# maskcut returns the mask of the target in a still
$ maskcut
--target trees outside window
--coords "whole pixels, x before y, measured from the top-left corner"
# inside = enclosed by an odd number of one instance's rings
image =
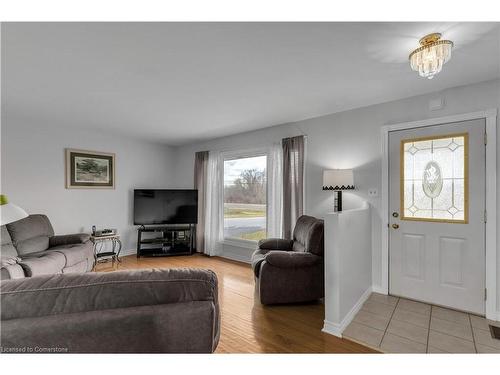
[[[224,159],[224,237],[227,238],[256,241],[267,237],[267,155],[257,155],[249,157]]]

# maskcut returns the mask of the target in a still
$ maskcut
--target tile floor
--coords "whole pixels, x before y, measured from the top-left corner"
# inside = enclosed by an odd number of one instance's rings
[[[482,317],[436,306],[400,298],[373,293],[365,303],[352,322],[344,331],[343,336],[386,353],[500,353],[500,340],[492,339],[488,324],[500,326],[500,322],[491,322]]]

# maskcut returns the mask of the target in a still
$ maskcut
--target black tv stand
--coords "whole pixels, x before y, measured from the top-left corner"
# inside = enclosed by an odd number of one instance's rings
[[[186,255],[192,255],[194,251],[195,231],[195,224],[171,224],[173,225],[153,226],[140,226],[138,229],[137,252],[137,257],[146,256],[163,256]],[[145,233],[151,233],[151,235],[144,236]]]

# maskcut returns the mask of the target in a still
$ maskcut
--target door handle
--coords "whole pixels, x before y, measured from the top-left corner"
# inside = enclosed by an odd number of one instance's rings
[[[399,227],[399,225],[397,224],[392,224],[392,228],[394,229],[398,229]]]

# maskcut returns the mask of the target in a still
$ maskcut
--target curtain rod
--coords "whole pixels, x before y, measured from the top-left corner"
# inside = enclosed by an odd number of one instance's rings
[[[222,152],[235,151],[240,151],[238,150],[244,151],[248,151],[265,148],[266,147],[278,144],[280,144],[283,139],[291,138],[299,136],[303,136],[306,139],[308,139],[308,135],[304,133],[297,135],[288,137],[280,138],[279,140],[275,142],[267,143],[263,146],[258,146],[256,147],[239,149],[231,148],[207,149],[195,151],[193,152],[214,151]]]

